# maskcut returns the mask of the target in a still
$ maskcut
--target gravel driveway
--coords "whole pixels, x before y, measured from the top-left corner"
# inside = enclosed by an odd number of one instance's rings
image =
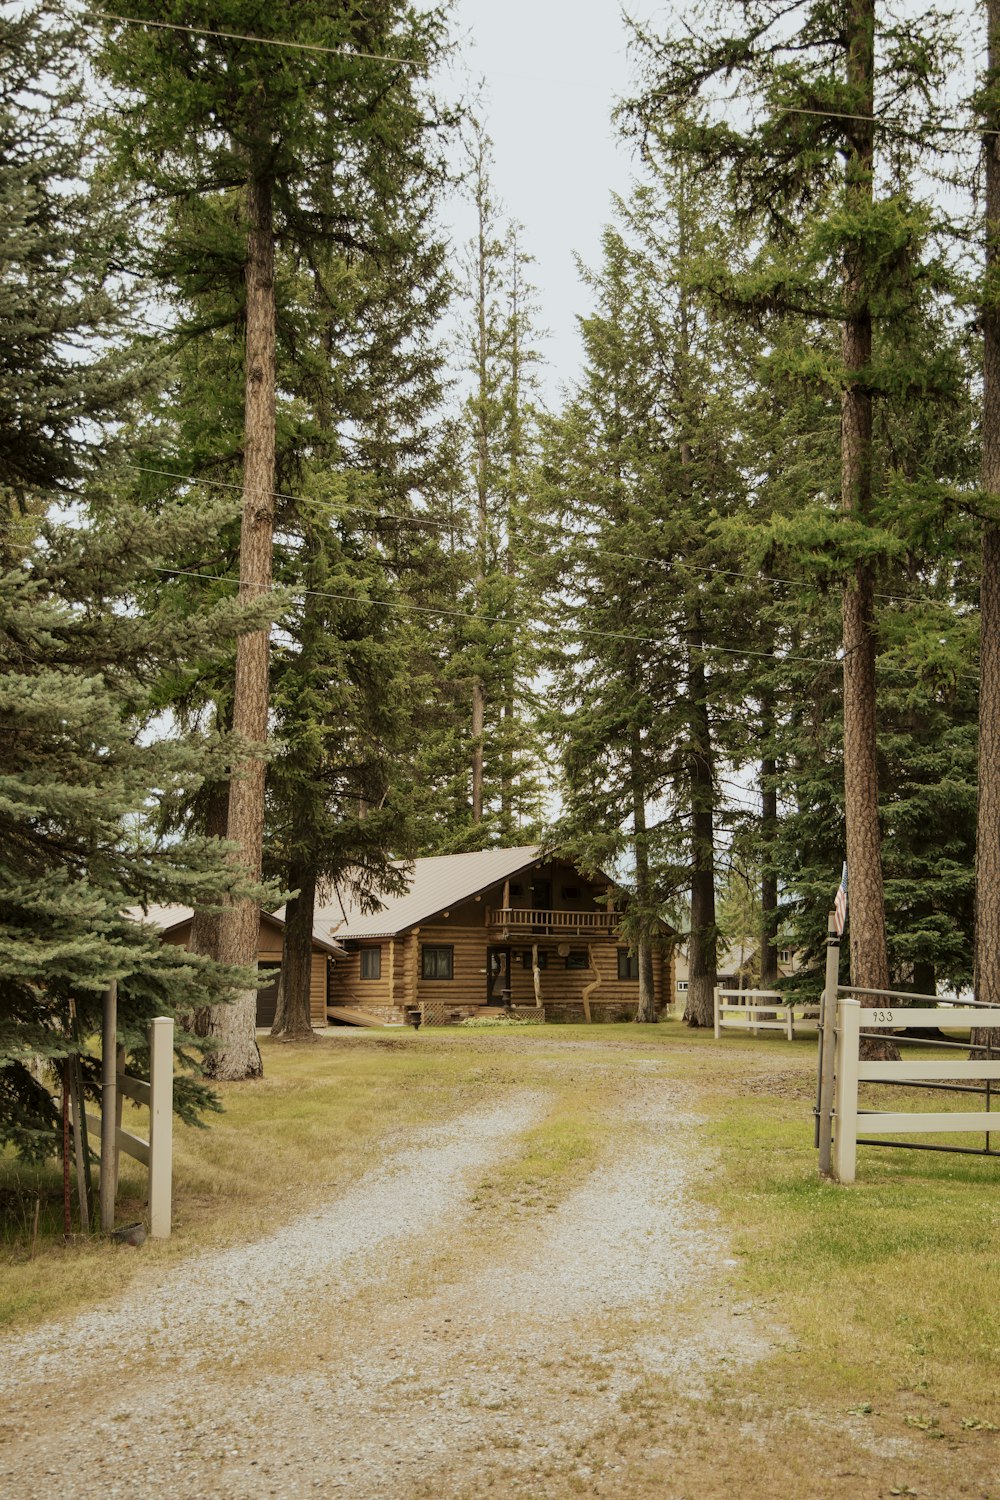
[[[253,1244],[196,1258],[145,1284],[125,1301],[9,1341],[0,1376],[6,1411],[0,1490],[17,1496],[126,1497],[151,1488],[160,1500],[343,1493],[358,1499],[524,1494],[614,1493],[614,1462],[596,1479],[579,1454],[650,1378],[669,1373],[680,1391],[700,1389],[715,1367],[757,1359],[767,1349],[753,1322],[718,1288],[727,1253],[717,1231],[693,1205],[692,1175],[710,1167],[685,1095],[675,1083],[643,1078],[615,1109],[629,1147],[626,1158],[600,1164],[552,1213],[483,1215],[474,1202],[475,1187],[546,1111],[546,1093],[511,1090],[496,1106],[452,1121],[397,1155],[320,1210]]]

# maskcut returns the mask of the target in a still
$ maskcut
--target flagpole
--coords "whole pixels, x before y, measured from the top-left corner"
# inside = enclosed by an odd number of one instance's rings
[[[832,1108],[833,1104],[837,1001],[838,997],[841,937],[837,911],[828,913],[825,984],[821,1004],[820,1029],[817,1137],[820,1176],[827,1177],[832,1176]]]

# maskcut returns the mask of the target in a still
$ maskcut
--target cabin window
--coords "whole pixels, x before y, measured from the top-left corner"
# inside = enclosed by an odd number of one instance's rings
[[[789,963],[792,957],[791,950],[787,949],[783,949],[779,951],[779,960],[784,963]]]
[[[638,960],[638,954],[620,946],[617,951],[618,969],[618,981],[637,981],[639,977]]]
[[[509,886],[509,892],[511,896],[523,896],[523,884],[511,882]]]
[[[422,962],[421,975],[424,980],[452,980],[454,976],[454,946],[422,945]]]
[[[561,887],[561,895],[564,900],[575,900],[580,898],[580,887],[569,885]]]
[[[360,978],[364,980],[379,980],[381,976],[381,947],[365,947],[360,950]]]
[[[522,962],[523,968],[529,970],[533,968],[532,957],[532,951],[528,949],[522,951]],[[547,967],[547,952],[538,952],[538,968],[543,969]]]
[[[678,992],[686,992],[688,989],[688,981],[678,980],[676,983],[676,988]]]
[[[571,950],[566,957],[566,968],[570,970],[582,970],[588,968],[588,956],[586,950]]]

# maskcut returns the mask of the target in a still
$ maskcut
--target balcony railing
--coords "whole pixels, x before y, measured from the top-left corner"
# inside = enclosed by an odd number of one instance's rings
[[[486,927],[498,927],[511,931],[520,931],[543,935],[596,933],[609,934],[617,930],[623,914],[619,911],[579,911],[508,907],[486,910]]]

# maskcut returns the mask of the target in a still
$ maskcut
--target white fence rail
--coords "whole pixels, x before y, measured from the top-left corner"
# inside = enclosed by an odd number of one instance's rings
[[[106,1206],[110,1200],[112,1221],[118,1174],[118,1152],[123,1151],[145,1166],[148,1172],[149,1230],[151,1237],[164,1238],[170,1236],[172,1211],[173,1047],[174,1022],[170,1018],[157,1017],[149,1024],[150,1082],[135,1079],[118,1069],[115,1074],[115,1088],[110,1094],[105,1090],[101,1106],[115,1118],[114,1146],[109,1152],[110,1136],[102,1131],[102,1115],[86,1114],[85,1119],[88,1132],[102,1139],[101,1164],[102,1227],[108,1229]],[[149,1108],[149,1139],[145,1140],[120,1127],[120,1100],[122,1095]]]
[[[762,990],[729,990],[716,987],[714,993],[714,1035],[718,1040],[723,1029],[746,1031],[755,1036],[762,1030],[782,1031],[791,1041],[798,1030],[815,1030],[819,1024],[820,1008],[819,1004],[794,1001],[781,992]]]
[[[860,1059],[861,1032],[889,1030],[899,1034],[914,1028],[938,1028],[946,1016],[949,1028],[1000,1029],[1000,1008],[951,1006],[944,1010],[932,1007],[862,1007],[858,1001],[843,997],[838,1003],[834,1071],[834,1106],[833,1175],[843,1184],[855,1182],[859,1121],[865,1130],[894,1135],[1000,1131],[1000,1113],[980,1110],[948,1111],[895,1111],[858,1109],[859,1083],[933,1083],[941,1081],[990,1084],[1000,1079],[1000,1059],[959,1060],[914,1058],[898,1061],[869,1061]]]

